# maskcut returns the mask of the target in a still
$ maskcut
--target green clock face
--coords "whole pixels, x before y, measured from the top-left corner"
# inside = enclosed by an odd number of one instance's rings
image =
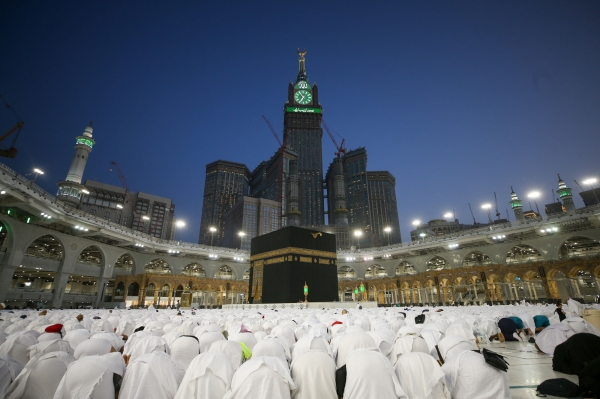
[[[311,102],[312,100],[312,95],[309,91],[305,90],[297,90],[294,96],[296,103],[301,104],[307,104]]]

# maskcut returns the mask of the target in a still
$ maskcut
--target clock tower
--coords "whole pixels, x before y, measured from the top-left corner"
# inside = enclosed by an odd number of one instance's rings
[[[298,197],[298,206],[300,213],[300,226],[324,226],[323,164],[322,159],[322,138],[323,132],[321,127],[322,107],[318,101],[318,88],[316,83],[310,84],[306,73],[305,62],[306,51],[298,50],[299,60],[299,70],[295,83],[290,83],[288,87],[288,97],[284,107],[284,134],[289,146],[297,155]]]

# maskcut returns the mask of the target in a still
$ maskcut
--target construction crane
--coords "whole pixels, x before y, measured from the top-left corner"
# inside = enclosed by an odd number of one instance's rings
[[[501,214],[498,209],[497,196],[495,191],[494,193],[496,209],[496,216],[498,220],[500,220],[500,216]]]
[[[268,119],[262,114],[262,117],[277,141],[279,145],[279,158],[280,156],[278,167],[278,193],[279,211],[279,215],[280,227],[283,227],[283,190],[283,178],[284,180],[283,171],[284,153],[288,143],[289,135],[284,134],[284,139],[283,144],[274,128]]]
[[[13,114],[14,114],[18,121],[16,124],[0,137],[0,144],[7,138],[11,135],[16,132],[13,141],[9,149],[4,149],[0,148],[0,156],[9,158],[13,158],[17,155],[17,150],[14,146],[21,130],[24,124],[24,123],[17,113],[11,108],[9,104],[5,102],[5,106],[10,109]]]
[[[342,138],[341,144],[339,146],[328,125],[326,124],[325,120],[321,119],[321,123],[327,132],[335,147],[336,147],[337,153],[333,153],[339,158],[346,154],[346,149],[344,146],[345,138]]]

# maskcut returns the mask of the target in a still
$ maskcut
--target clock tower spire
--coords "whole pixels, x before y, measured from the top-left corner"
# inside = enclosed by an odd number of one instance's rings
[[[305,51],[301,51],[298,48],[297,52],[299,56],[299,71],[297,76],[296,83],[300,81],[305,81],[306,83],[307,79],[308,81],[305,67],[305,59],[304,57],[306,53],[306,49],[303,50]]]

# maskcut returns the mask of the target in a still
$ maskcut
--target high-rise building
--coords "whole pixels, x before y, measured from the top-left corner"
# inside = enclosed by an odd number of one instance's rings
[[[243,196],[224,216],[224,233],[223,246],[230,248],[239,248],[249,251],[252,238],[278,230],[281,226],[279,213],[280,209],[280,204],[275,201],[259,198],[254,198]]]
[[[350,229],[352,230],[371,231],[371,223],[369,201],[369,192],[367,184],[367,153],[365,147],[361,147],[354,150],[347,152],[343,159],[346,183],[347,199],[347,205],[349,212],[348,218]]]
[[[330,165],[326,175],[326,181],[328,204],[328,224],[331,226],[348,226],[348,219],[347,198],[346,185],[344,171],[344,161],[342,157],[336,157]]]
[[[322,108],[318,100],[318,88],[316,83],[310,84],[305,70],[305,57],[306,51],[302,52],[298,51],[299,57],[299,71],[295,83],[290,83],[288,87],[288,97],[284,107],[284,141],[288,141],[288,147],[297,154],[298,192],[299,223],[303,226],[324,225],[323,167],[322,156],[322,138],[323,132],[321,126]]]
[[[374,244],[380,246],[401,243],[401,237],[395,189],[395,179],[393,175],[387,171],[374,171],[372,172],[367,172],[367,183],[369,194],[369,202],[371,225],[375,240]]]
[[[229,161],[219,160],[206,165],[206,174],[199,239],[200,244],[221,246],[224,236],[224,215],[243,197],[248,195],[250,173],[246,165]],[[211,231],[211,228],[216,229],[216,231]]]
[[[130,192],[126,194],[124,188],[86,179],[84,186],[85,190],[81,198],[79,208],[86,212],[96,216],[161,239],[169,240],[173,239],[174,229],[173,222],[175,206],[171,199],[141,192]]]

